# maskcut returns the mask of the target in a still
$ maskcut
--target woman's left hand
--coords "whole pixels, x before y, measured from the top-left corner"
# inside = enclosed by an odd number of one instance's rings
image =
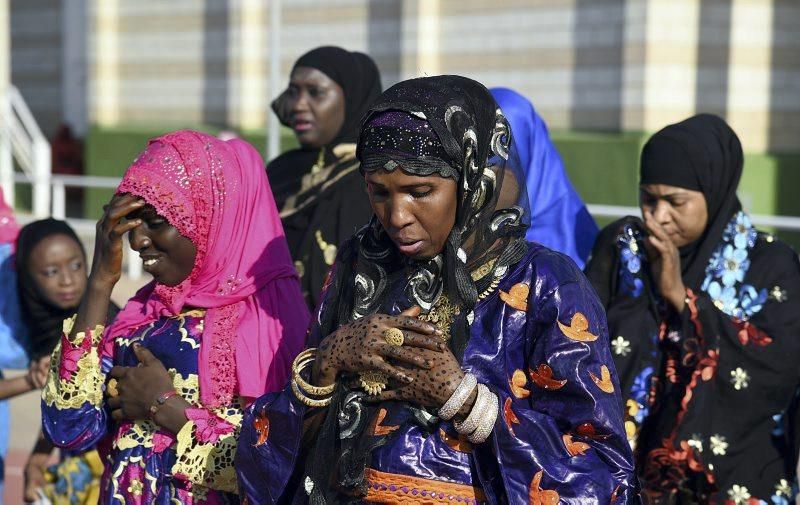
[[[164,366],[149,350],[139,344],[134,344],[133,350],[140,362],[137,367],[128,367],[116,366],[111,369],[109,376],[117,380],[116,388],[119,396],[107,398],[107,403],[111,411],[112,418],[117,421],[127,420],[145,420],[150,418],[150,408],[159,397],[166,392],[174,390],[173,380]]]
[[[645,224],[650,234],[647,238],[645,245],[653,267],[653,273],[661,295],[679,312],[683,311],[685,305],[686,289],[682,279],[680,256],[679,251],[667,233],[650,212],[644,211]]]
[[[421,355],[431,363],[432,367],[428,369],[406,366],[401,363],[394,364],[404,372],[414,380],[409,384],[396,383],[390,380],[390,389],[384,391],[378,395],[370,396],[370,401],[406,401],[418,404],[426,407],[441,408],[453,394],[463,378],[465,374],[461,369],[460,364],[449,348],[441,352],[418,348],[414,351]],[[474,391],[472,397],[463,406],[459,414],[466,415],[474,402]]]

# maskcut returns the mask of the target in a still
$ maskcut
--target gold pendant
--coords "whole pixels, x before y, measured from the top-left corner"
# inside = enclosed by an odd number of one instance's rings
[[[379,395],[387,386],[388,379],[385,374],[379,371],[372,370],[368,371],[360,372],[359,375],[362,388],[370,395]]]
[[[446,341],[450,335],[450,328],[456,316],[460,315],[461,309],[457,306],[451,304],[448,297],[442,293],[431,308],[428,314],[418,316],[418,319],[434,324],[443,334],[442,339]]]
[[[315,235],[318,245],[323,253],[323,257],[326,265],[331,266],[335,262],[336,256],[338,250],[336,245],[326,242],[323,238],[320,230],[315,231]]]

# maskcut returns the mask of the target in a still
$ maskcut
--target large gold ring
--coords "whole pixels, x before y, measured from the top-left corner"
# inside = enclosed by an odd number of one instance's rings
[[[117,389],[117,379],[113,378],[111,378],[108,382],[106,388],[106,390],[108,394],[108,396],[113,398],[118,396],[119,394],[118,390]]]
[[[388,379],[384,373],[374,370],[368,371],[360,372],[359,375],[362,388],[370,395],[379,395],[387,386]]]
[[[384,331],[383,336],[387,343],[393,346],[402,346],[404,343],[404,335],[401,329],[395,328],[390,328]]]

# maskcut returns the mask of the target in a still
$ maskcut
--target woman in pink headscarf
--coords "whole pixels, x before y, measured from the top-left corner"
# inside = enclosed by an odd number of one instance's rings
[[[288,377],[293,358],[302,347],[309,318],[260,156],[243,140],[223,141],[194,131],[179,131],[152,141],[129,168],[97,227],[95,254],[87,292],[76,317],[65,322],[61,344],[55,351],[42,405],[45,431],[57,445],[73,451],[101,444],[105,466],[99,503],[237,503],[233,461],[243,406],[265,392],[280,389]],[[121,276],[122,236],[126,233],[154,279],[130,300],[111,325],[104,330],[106,309],[113,287]]]

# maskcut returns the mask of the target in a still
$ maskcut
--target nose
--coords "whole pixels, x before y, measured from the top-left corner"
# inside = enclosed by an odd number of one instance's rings
[[[289,100],[289,104],[290,112],[294,113],[301,112],[305,112],[309,110],[308,101],[308,95],[304,90],[300,90],[295,97]]]
[[[77,282],[75,276],[78,272],[73,271],[71,268],[61,268],[59,275],[59,285],[63,287],[67,287],[71,286]]]
[[[150,246],[152,242],[147,232],[141,224],[129,232],[129,240],[131,248],[135,251],[141,252]]]
[[[659,224],[663,225],[670,222],[671,218],[670,211],[671,207],[669,203],[663,200],[658,200],[653,209],[653,216]]]
[[[402,198],[393,198],[389,200],[388,210],[388,221],[392,229],[397,230],[401,229],[411,224],[414,220],[413,214],[408,207],[408,205],[404,202]]]

